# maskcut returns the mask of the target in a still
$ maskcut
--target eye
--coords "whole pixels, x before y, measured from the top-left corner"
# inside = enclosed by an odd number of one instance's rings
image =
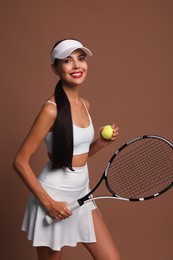
[[[70,63],[71,61],[71,59],[65,59],[64,58],[63,63]]]
[[[80,62],[81,61],[85,61],[86,60],[86,56],[83,55],[79,57]]]

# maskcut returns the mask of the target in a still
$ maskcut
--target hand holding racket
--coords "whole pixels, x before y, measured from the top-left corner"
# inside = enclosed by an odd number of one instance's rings
[[[173,145],[169,141],[162,137],[151,135],[144,135],[133,140],[125,144],[119,149],[114,154],[108,163],[101,178],[94,188],[87,194],[83,197],[69,204],[67,207],[72,211],[86,203],[93,200],[105,198],[111,198],[129,201],[142,201],[154,198],[162,194],[173,186]],[[99,186],[104,179],[107,190],[112,194],[109,196],[90,197]],[[48,224],[52,224],[53,220],[48,214],[45,218]]]

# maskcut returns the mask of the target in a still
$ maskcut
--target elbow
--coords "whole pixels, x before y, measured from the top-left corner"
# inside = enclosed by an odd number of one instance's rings
[[[20,166],[20,164],[21,164],[19,159],[17,155],[14,160],[12,165],[14,170],[17,172],[19,170]]]
[[[14,160],[12,165],[14,170],[15,170],[16,173],[20,173],[24,167],[24,162],[20,156],[18,155],[17,154]]]

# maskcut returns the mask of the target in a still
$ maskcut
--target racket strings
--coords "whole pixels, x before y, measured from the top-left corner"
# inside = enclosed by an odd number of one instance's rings
[[[160,164],[153,164],[153,162],[152,157],[149,157],[147,161],[144,161],[144,160],[139,163],[139,156],[134,163],[134,161],[130,161],[129,164],[125,163],[124,164],[122,168],[123,171],[125,171],[130,165],[131,171],[133,166],[134,175],[136,173],[138,173],[141,169],[141,165],[143,169],[144,166],[146,171],[147,170],[149,170],[151,172],[156,172],[160,170]],[[138,182],[139,177],[142,182],[147,179],[145,175],[139,176],[141,175],[136,174],[135,177],[134,181],[137,182]],[[163,156],[160,161],[161,165],[164,161],[165,159]],[[152,175],[154,181],[155,180],[156,181],[158,176]],[[160,155],[159,154],[159,158],[155,153],[155,159],[159,159]],[[166,172],[167,171],[163,172],[163,177],[166,176]],[[117,170],[119,166],[117,164]],[[170,168],[166,165],[168,169]],[[157,180],[160,181],[160,180],[161,179]],[[169,160],[168,163],[169,165]],[[169,175],[169,170],[168,173]],[[127,180],[128,182],[128,177]],[[166,158],[167,160],[167,157]],[[148,169],[147,168],[148,166]],[[126,176],[125,177],[126,179]]]
[[[141,178],[142,183],[145,180],[145,182],[144,182],[146,186],[144,191],[149,191],[147,190],[151,189],[151,194],[155,193],[156,191],[152,189],[153,182],[155,186],[153,187],[157,188],[157,191],[157,192],[163,189],[164,187],[168,185],[168,181],[167,183],[168,180],[170,184],[169,177],[170,179],[169,169],[167,172],[167,164],[165,164],[166,168],[165,166],[163,173],[162,171],[162,179],[160,179],[160,177],[158,174],[161,168],[162,166],[163,168],[163,163],[165,163],[165,159],[167,159],[167,157],[165,158],[163,157],[162,156],[160,160],[160,153],[159,156],[155,153],[155,159],[154,161],[152,156],[148,158],[146,165],[147,166],[143,165],[146,167],[146,171],[148,171],[151,173],[152,173],[149,177],[145,175],[145,179],[144,178]],[[141,189],[140,185],[139,188]],[[152,184],[151,181],[151,179],[152,180]],[[158,162],[159,159],[159,164]],[[169,161],[168,162],[169,164]],[[154,163],[155,162],[157,163]],[[152,176],[152,179],[151,178]],[[159,184],[159,187],[158,186]],[[158,189],[159,188],[159,190]]]
[[[165,142],[159,139],[150,138],[146,138],[128,145],[117,154],[112,161],[108,168],[107,177],[107,184],[108,188],[113,194],[117,194],[122,197],[129,198],[141,198],[148,197],[160,192],[168,186],[173,182],[173,158],[172,147]]]
[[[146,188],[145,189],[145,190],[143,189],[143,193],[145,191],[145,193],[146,194],[142,194],[146,196],[148,195],[146,192],[148,192],[150,189],[151,194],[153,194],[156,192],[152,187],[154,181],[155,188],[157,187],[157,192],[162,190],[166,186],[171,183],[170,182],[169,171],[164,170],[163,178],[161,181],[160,177],[158,180],[158,171],[159,173],[160,168],[160,164],[154,164],[153,162],[153,158],[151,157],[152,158],[148,158],[146,165],[142,165],[142,167],[144,166],[146,167],[145,170],[151,172],[153,173],[150,175],[149,178],[145,175],[140,176],[136,175],[137,177],[141,177],[139,178],[135,178],[134,181],[134,185],[137,185],[136,191],[136,195],[138,195],[138,198],[141,191],[141,185],[146,185],[142,188]],[[163,164],[163,157],[161,162],[161,160],[160,159],[160,163]],[[138,168],[136,174],[140,171],[139,170]],[[155,174],[152,174],[155,173],[157,173],[157,175]],[[156,156],[156,160],[158,159]],[[138,190],[139,192],[138,194],[137,192]],[[152,180],[152,184],[151,181],[151,179]],[[164,178],[164,183],[163,181]],[[165,182],[168,181],[167,183]],[[139,182],[140,180],[140,184]],[[135,174],[135,171],[134,172]],[[152,179],[151,178],[152,176]],[[159,184],[159,187],[158,186]],[[159,191],[158,189],[159,188]]]

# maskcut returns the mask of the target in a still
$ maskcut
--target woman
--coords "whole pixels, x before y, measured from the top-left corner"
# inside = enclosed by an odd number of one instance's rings
[[[86,60],[86,56],[92,56],[91,51],[82,45],[79,41],[71,39],[67,39],[59,42],[54,46],[51,53],[52,67],[55,74],[59,77],[59,81],[55,89],[55,93],[45,102],[30,131],[18,152],[14,162],[14,166],[16,171],[33,194],[29,200],[25,214],[22,229],[28,233],[28,239],[33,241],[33,246],[37,247],[38,260],[58,260],[62,259],[62,247],[66,245],[71,246],[76,246],[77,242],[81,242],[88,250],[94,259],[105,260],[117,260],[121,259],[103,219],[94,203],[90,202],[72,212],[68,209],[67,204],[72,201],[81,197],[89,191],[89,183],[87,163],[88,157],[115,140],[118,133],[118,127],[112,123],[113,132],[112,137],[108,142],[101,137],[102,128],[99,129],[98,137],[93,142],[94,132],[91,118],[88,111],[90,106],[88,102],[79,97],[79,88],[84,81],[87,75],[88,67]],[[30,159],[36,151],[43,140],[46,142],[49,160],[38,178],[36,176],[30,165]],[[48,213],[54,220],[52,224],[48,225],[44,219]]]

